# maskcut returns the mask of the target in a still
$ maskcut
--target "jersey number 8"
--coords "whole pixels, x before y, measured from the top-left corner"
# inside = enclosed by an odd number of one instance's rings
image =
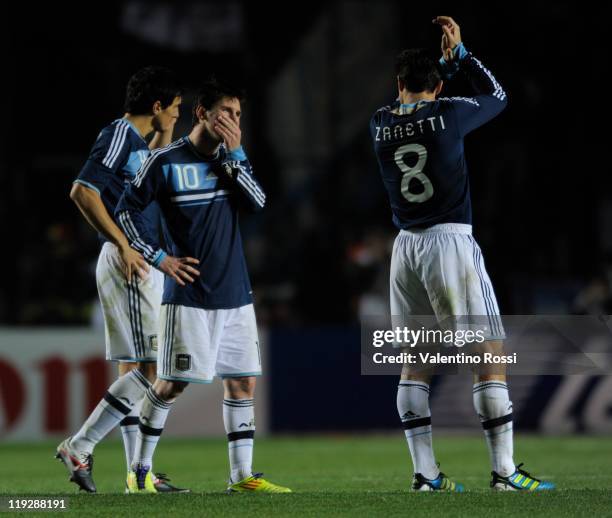
[[[400,146],[396,151],[394,156],[396,164],[403,173],[401,184],[401,193],[407,201],[414,203],[423,203],[433,196],[434,190],[430,180],[422,171],[427,160],[427,151],[425,147],[419,144],[414,143]],[[410,192],[410,184],[412,179],[418,180],[423,185],[423,191],[417,194]],[[404,158],[411,153],[417,154],[417,161],[415,165],[411,167],[405,163]]]

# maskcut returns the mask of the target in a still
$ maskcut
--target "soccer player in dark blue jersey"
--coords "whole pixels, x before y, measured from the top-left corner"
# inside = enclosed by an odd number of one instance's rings
[[[157,334],[163,276],[158,270],[151,271],[140,253],[132,248],[114,218],[115,207],[126,185],[134,176],[152,149],[167,145],[171,140],[181,101],[180,89],[175,75],[164,67],[146,67],[132,76],[127,85],[124,117],[116,120],[101,131],[82,170],[73,185],[70,196],[92,227],[98,231],[102,246],[96,270],[96,279],[105,325],[107,359],[118,362],[119,377],[109,388],[104,397],[77,433],[59,444],[56,455],[65,463],[72,480],[89,493],[97,491],[92,476],[92,453],[95,446],[117,423],[121,425],[128,471],[135,445],[139,410],[144,393],[155,378],[155,363],[157,356]],[[142,218],[153,236],[158,234],[159,216],[158,207],[152,206]],[[162,477],[154,479],[159,492],[177,490]],[[150,143],[145,142],[145,136],[154,133]]]
[[[484,349],[494,354],[502,353],[504,333],[494,292],[485,268],[480,249],[472,236],[472,220],[469,181],[464,151],[464,137],[499,114],[507,104],[506,93],[488,69],[466,49],[461,41],[459,26],[450,17],[438,17],[433,21],[441,26],[443,56],[440,66],[423,50],[405,50],[397,58],[398,101],[380,109],[372,117],[370,128],[376,154],[391,206],[394,224],[399,230],[393,249],[390,284],[391,313],[394,324],[400,326],[412,316],[434,315],[439,322],[447,322],[461,316],[482,317],[486,323],[483,327]],[[551,483],[538,480],[515,465],[513,459],[512,408],[504,371],[475,372],[473,392],[474,404],[482,424],[493,467],[491,487],[501,490],[537,490],[554,488]],[[403,369],[397,395],[397,405],[414,465],[413,489],[421,491],[441,490],[462,491],[463,486],[452,481],[440,472],[433,453],[429,401],[430,375],[406,365]],[[441,98],[442,75],[449,79],[455,73],[463,74],[472,85],[473,95],[468,97]]]
[[[273,484],[251,470],[255,428],[254,411],[255,377],[261,374],[261,362],[252,293],[243,250],[238,222],[238,210],[242,205],[257,210],[263,208],[266,198],[241,145],[241,93],[230,85],[211,78],[201,86],[193,111],[193,129],[189,135],[151,154],[124,193],[116,209],[116,215],[132,246],[141,252],[148,262],[166,274],[162,306],[158,379],[149,390],[142,406],[137,444],[128,485],[129,492],[154,492],[150,471],[153,454],[172,404],[189,383],[210,383],[215,376],[222,377],[224,386],[223,417],[228,439],[230,474],[228,492],[290,492],[288,488]],[[160,247],[146,225],[145,214],[148,207],[156,200],[163,214],[165,249]]]

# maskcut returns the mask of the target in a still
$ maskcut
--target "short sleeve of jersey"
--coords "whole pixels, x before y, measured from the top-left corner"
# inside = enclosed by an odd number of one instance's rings
[[[77,177],[76,182],[81,183],[95,190],[99,193],[103,191],[108,183],[111,176],[117,174],[117,171],[126,158],[129,151],[129,144],[127,136],[129,129],[129,125],[125,122],[119,120],[102,130],[92,148],[85,164]]]

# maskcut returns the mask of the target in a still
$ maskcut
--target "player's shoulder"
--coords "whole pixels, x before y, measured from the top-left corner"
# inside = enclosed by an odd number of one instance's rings
[[[159,165],[171,163],[183,154],[187,145],[186,138],[183,137],[163,147],[152,150],[144,164],[154,164]]]
[[[375,114],[383,113],[391,111],[392,107],[393,109],[393,104],[389,104],[391,105],[386,105],[379,108],[375,111]]]
[[[99,133],[93,146],[89,158],[100,163],[106,167],[113,168],[123,160],[125,156],[125,149],[135,147],[129,135],[132,131],[128,122],[124,119],[117,119],[103,128]]]
[[[147,143],[134,126],[126,118],[121,118],[113,121],[102,129],[98,134],[97,143],[119,149],[125,147],[141,149],[142,148],[148,148]]]
[[[377,109],[373,114],[371,118],[371,123],[376,123],[380,121],[384,117],[387,115],[395,108],[400,104],[396,101],[388,105],[383,106]]]
[[[475,98],[471,97],[460,97],[456,96],[454,97],[442,97],[437,99],[441,106],[450,106],[454,104],[463,104],[472,105],[477,107],[479,104]]]
[[[115,145],[119,139],[125,138],[128,134],[128,131],[130,127],[128,122],[124,119],[116,119],[106,126],[102,128],[97,137],[97,143],[110,145],[114,141]]]

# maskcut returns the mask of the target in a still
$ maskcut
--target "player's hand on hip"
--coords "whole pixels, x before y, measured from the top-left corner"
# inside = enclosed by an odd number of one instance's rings
[[[228,151],[232,151],[240,147],[241,143],[241,131],[239,125],[226,114],[222,112],[217,115],[214,124],[214,129],[223,139],[226,147]]]
[[[145,280],[148,274],[150,268],[141,254],[127,245],[119,248],[122,262],[123,262],[124,272],[128,281],[131,282],[133,275],[137,275],[143,280]]]
[[[448,48],[453,49],[462,42],[459,25],[450,17],[446,16],[438,16],[432,20],[432,22],[441,26],[443,33],[443,44]],[[443,52],[446,60],[446,54],[443,46]],[[444,37],[446,37],[446,42],[444,41]]]
[[[158,267],[161,271],[176,281],[180,286],[186,286],[185,281],[190,283],[194,282],[195,278],[200,275],[199,271],[189,264],[199,265],[199,260],[191,257],[185,257],[179,258],[171,256],[166,256],[161,262]]]

